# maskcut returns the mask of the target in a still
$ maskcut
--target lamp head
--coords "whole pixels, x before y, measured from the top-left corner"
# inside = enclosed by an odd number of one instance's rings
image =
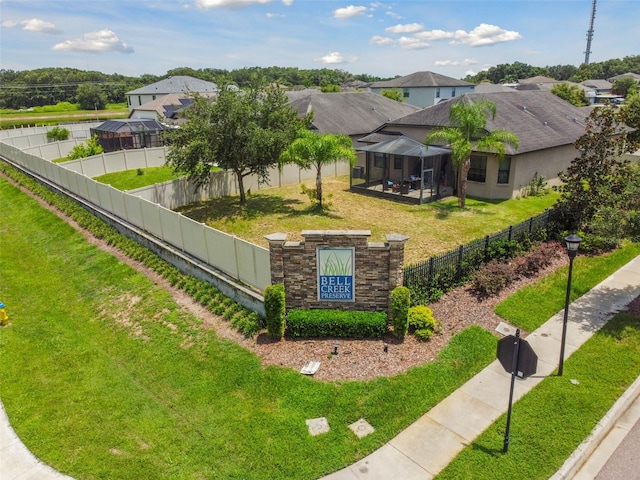
[[[570,255],[575,255],[577,252],[580,244],[583,240],[581,237],[574,233],[573,233],[564,238],[567,248]]]

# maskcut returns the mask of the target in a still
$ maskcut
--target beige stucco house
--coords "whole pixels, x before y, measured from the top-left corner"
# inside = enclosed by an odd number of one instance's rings
[[[579,155],[573,144],[585,131],[585,120],[593,107],[576,107],[546,91],[513,91],[487,94],[467,94],[461,97],[448,100],[385,124],[361,140],[372,144],[402,135],[419,142],[423,142],[427,134],[440,127],[449,126],[449,108],[453,102],[471,102],[481,99],[493,102],[497,109],[496,117],[487,121],[487,130],[507,129],[519,137],[519,146],[518,150],[508,149],[507,155],[501,162],[494,154],[477,151],[471,156],[471,169],[468,176],[467,195],[487,199],[509,199],[524,195],[527,187],[536,174],[545,177],[549,186],[560,185],[559,172],[564,171],[575,157]],[[454,186],[455,178],[451,169],[442,167],[443,183]],[[394,159],[393,152],[386,152],[390,164]]]

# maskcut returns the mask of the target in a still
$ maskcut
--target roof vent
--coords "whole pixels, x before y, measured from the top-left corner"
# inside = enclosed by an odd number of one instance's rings
[[[573,121],[577,123],[577,118],[575,117],[573,117]]]
[[[544,126],[548,126],[548,122],[546,121],[544,121]]]
[[[524,106],[522,107],[525,112],[527,109],[527,108],[528,107]]]

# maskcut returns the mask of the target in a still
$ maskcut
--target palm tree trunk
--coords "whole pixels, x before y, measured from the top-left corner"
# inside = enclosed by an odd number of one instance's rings
[[[317,166],[316,183],[316,197],[318,201],[319,208],[321,209],[323,208],[322,199],[322,188],[321,169],[320,165]]]
[[[460,169],[460,174],[458,192],[458,200],[459,208],[465,208],[466,204],[466,197],[467,179],[468,173],[470,169],[470,158],[466,158],[464,162]]]

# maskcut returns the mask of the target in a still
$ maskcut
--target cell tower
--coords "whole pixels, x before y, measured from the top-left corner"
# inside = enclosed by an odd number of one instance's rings
[[[594,31],[593,26],[594,28],[594,22],[596,10],[596,0],[593,0],[592,5],[592,9],[589,28],[587,32],[587,40],[584,63],[589,65],[589,56],[591,52],[591,44],[593,36]]]

